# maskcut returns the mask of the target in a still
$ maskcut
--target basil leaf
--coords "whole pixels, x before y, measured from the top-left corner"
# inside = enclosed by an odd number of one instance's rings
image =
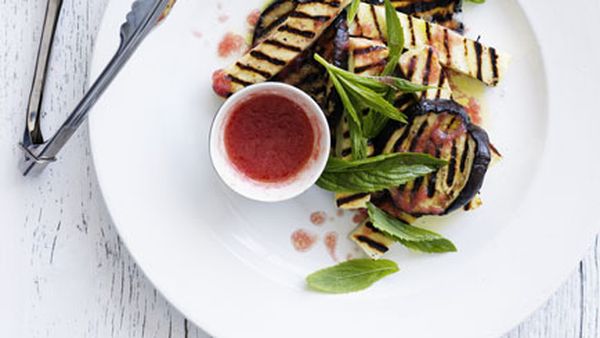
[[[393,74],[397,67],[401,55],[404,48],[404,35],[403,28],[396,10],[389,0],[385,0],[385,11],[387,31],[387,43],[389,51],[388,61],[381,75],[388,75]]]
[[[329,166],[317,181],[317,185],[323,189],[334,192],[343,193],[363,193],[380,191],[390,187],[404,184],[413,180],[431,173],[448,163],[423,154],[399,153],[398,154],[382,155],[357,161],[351,161],[337,160]]]
[[[351,24],[354,20],[358,11],[361,1],[362,0],[353,0],[348,9],[347,16],[348,25],[349,24]]]
[[[409,225],[389,215],[369,202],[367,204],[369,217],[374,227],[386,234],[398,242],[413,250],[429,253],[435,253],[456,252],[457,250],[455,246],[452,242],[440,235],[434,232]]]
[[[363,290],[369,287],[376,282],[389,275],[399,271],[397,264],[392,261],[386,260],[355,259],[344,262],[332,267],[327,268],[313,273],[306,278],[307,283],[310,288],[317,291],[337,294],[354,292]]]

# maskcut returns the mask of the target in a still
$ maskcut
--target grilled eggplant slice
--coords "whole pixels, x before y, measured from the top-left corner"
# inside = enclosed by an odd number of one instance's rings
[[[447,214],[464,206],[476,197],[481,187],[491,159],[488,136],[484,130],[471,123],[463,107],[451,100],[424,100],[415,105],[408,111],[409,123],[395,132],[389,140],[383,152],[424,152],[449,161],[448,165],[437,172],[396,188],[388,189],[391,200],[397,209],[414,216]]]
[[[437,52],[439,61],[444,67],[479,80],[490,86],[496,86],[505,74],[510,59],[508,55],[498,52],[495,48],[486,46],[477,41],[469,39],[454,31],[443,26],[436,24],[398,12],[404,31],[406,49],[416,49],[430,46]],[[350,36],[360,36],[376,40],[385,40],[385,11],[382,6],[372,5],[362,3],[359,7],[357,18],[350,27]]]
[[[247,86],[269,80],[278,74],[295,60],[305,51],[312,46],[315,42],[347,6],[350,0],[312,0],[298,4],[281,24],[269,35],[250,50],[233,65],[221,72],[217,73],[215,81],[221,84],[215,90],[217,94],[226,97]]]

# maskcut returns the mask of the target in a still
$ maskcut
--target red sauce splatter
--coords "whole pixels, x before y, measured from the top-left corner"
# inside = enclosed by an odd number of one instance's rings
[[[339,217],[343,217],[344,215],[344,210],[340,209],[338,209],[336,213],[337,216]]]
[[[247,17],[247,23],[252,27],[256,26],[260,18],[261,12],[259,9],[253,9]]]
[[[203,37],[203,33],[199,31],[195,30],[193,30],[192,33],[194,37],[199,38],[199,39]]]
[[[291,241],[294,249],[300,252],[306,252],[312,248],[317,240],[317,235],[302,229],[299,229],[292,233],[291,237]]]
[[[331,257],[334,261],[338,261],[336,253],[338,239],[338,235],[337,232],[329,232],[325,235],[324,240],[324,242],[328,252]]]
[[[214,92],[218,95],[224,97],[228,96],[231,92],[232,88],[232,83],[223,69],[214,72],[212,76],[212,87]]]
[[[229,16],[226,14],[222,14],[218,17],[218,21],[221,23],[223,23],[229,20]]]
[[[475,98],[471,97],[468,102],[467,107],[466,105],[466,110],[471,119],[474,124],[479,125],[480,125],[482,121],[481,112],[481,107],[479,103]]]
[[[237,169],[248,177],[257,181],[274,183],[287,181],[294,177],[306,167],[314,151],[315,135],[313,128],[304,108],[300,105],[288,98],[274,93],[260,93],[248,97],[234,108],[225,126],[224,141],[226,151],[231,162]]]
[[[221,41],[218,46],[218,55],[221,57],[228,57],[234,54],[242,51],[246,47],[246,43],[244,38],[240,35],[229,32],[225,35]]]
[[[361,223],[368,218],[368,214],[367,209],[361,209],[353,216],[352,220],[355,224],[359,224]]]
[[[318,212],[313,212],[310,216],[310,220],[312,224],[319,226],[324,224],[326,220],[327,216],[327,215],[325,212],[321,211],[316,211]]]

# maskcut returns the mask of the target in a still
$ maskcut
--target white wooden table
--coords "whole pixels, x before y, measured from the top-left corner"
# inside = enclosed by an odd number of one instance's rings
[[[22,132],[25,111],[46,0],[0,0],[0,203],[0,305],[0,337],[207,337],[204,332],[189,322],[162,297],[145,277],[120,240],[100,195],[89,149],[87,129],[83,128],[63,152],[60,160],[38,178],[21,178],[16,169],[16,162],[20,155],[16,143]],[[59,26],[44,105],[44,130],[54,129],[82,96],[88,80],[88,66],[95,35],[107,0],[66,0]],[[507,337],[599,337],[599,255],[597,239],[596,245],[579,265],[573,267],[573,275],[545,306],[510,333]]]

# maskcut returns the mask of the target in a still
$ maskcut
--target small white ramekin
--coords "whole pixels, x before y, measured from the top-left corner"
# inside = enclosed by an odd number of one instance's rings
[[[224,183],[237,193],[249,199],[266,202],[275,202],[287,200],[298,196],[314,185],[325,168],[330,151],[330,133],[327,121],[321,108],[309,95],[294,87],[286,84],[274,82],[267,82],[250,86],[234,94],[221,106],[212,124],[210,135],[210,155],[213,166]],[[229,158],[225,148],[224,135],[225,128],[231,114],[239,103],[249,96],[263,93],[272,93],[286,97],[303,107],[311,124],[315,137],[313,152],[309,161],[297,175],[284,182],[268,183],[253,180],[237,170]]]

